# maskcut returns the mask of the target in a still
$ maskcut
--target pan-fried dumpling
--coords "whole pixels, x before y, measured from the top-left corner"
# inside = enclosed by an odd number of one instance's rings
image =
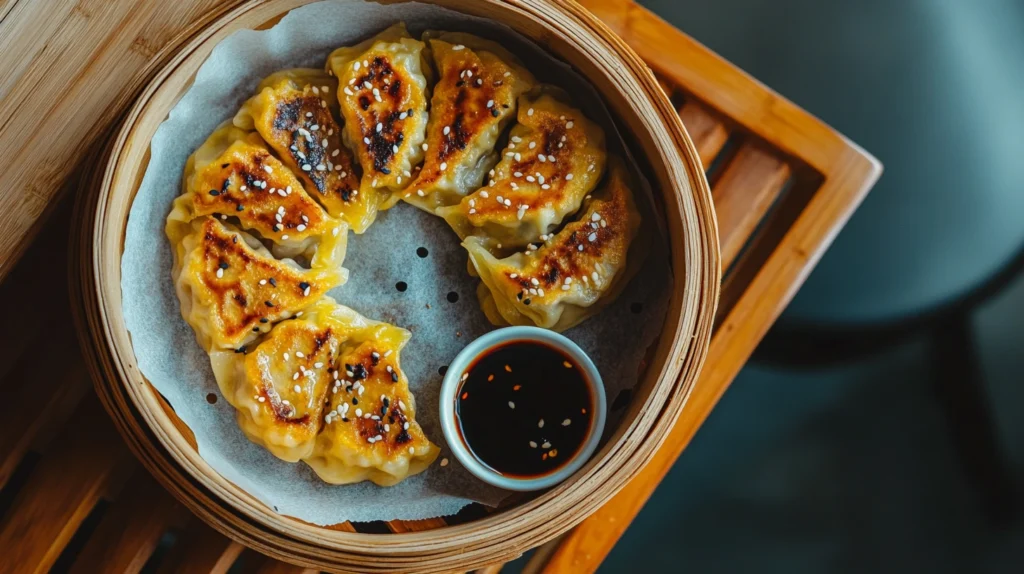
[[[580,112],[564,103],[548,89],[541,90],[540,95],[531,94],[521,97],[518,109],[518,122],[511,130],[509,142],[502,159],[493,169],[488,185],[468,195],[455,205],[437,210],[438,215],[443,216],[460,237],[478,236],[489,249],[497,250],[523,247],[553,232],[566,216],[577,211],[584,197],[594,189],[602,175],[606,155],[603,131]]]
[[[643,255],[642,250],[628,251],[639,227],[640,216],[635,207],[625,167],[616,159],[603,186],[587,203],[578,220],[571,222],[540,245],[532,244],[528,250],[499,260],[487,250],[483,238],[469,237],[462,243],[469,252],[471,264],[482,279],[477,293],[481,306],[489,320],[495,324],[534,325],[559,331],[571,328],[599,310],[615,298],[638,266]],[[627,252],[634,258],[627,269]]]
[[[429,441],[415,420],[415,404],[405,376],[400,367],[399,354],[411,335],[408,331],[388,324],[366,319],[347,307],[336,305],[330,315],[332,320],[343,326],[344,348],[337,361],[341,371],[329,392],[323,428],[316,440],[313,455],[305,460],[324,481],[334,484],[344,484],[367,480],[382,486],[394,485],[408,476],[424,471],[437,457],[439,449]]]
[[[429,33],[424,33],[424,41],[428,42],[439,78],[433,89],[426,141],[426,153],[421,171],[403,195],[406,201],[432,213],[438,207],[453,205],[464,196],[480,187],[487,172],[497,161],[498,153],[495,149],[499,136],[510,121],[515,118],[517,100],[521,94],[532,88],[535,80],[513,55],[498,44],[464,33]]]
[[[427,106],[429,65],[424,61],[424,44],[410,37],[404,25],[400,23],[355,46],[336,49],[328,58],[327,67],[339,80],[338,98],[344,122],[344,140],[354,152],[363,172],[359,192],[379,198],[380,209],[387,209],[398,201],[397,191],[404,189],[413,180],[412,170],[422,161],[424,133],[428,118]]]
[[[317,302],[298,318],[287,320],[274,326],[269,335],[252,350],[245,352],[215,350],[211,352],[211,363],[222,394],[237,410],[239,426],[252,441],[266,448],[277,457],[289,462],[296,462],[312,454],[316,436],[321,427],[326,394],[334,381],[333,373],[338,369],[335,363],[342,341],[343,333],[323,317],[327,298]]]
[[[218,128],[187,161],[183,182],[184,193],[176,199],[168,220],[168,234],[175,221],[182,230],[177,236],[188,232],[188,222],[198,217],[219,214],[223,220],[237,221],[240,227],[272,242],[271,252],[278,257],[304,257],[318,267],[331,268],[342,265],[347,241],[347,224],[332,217],[304,191],[303,187],[288,168],[272,155],[258,134],[244,131],[228,123]]]
[[[168,233],[175,250],[174,279],[183,317],[193,327],[200,345],[207,351],[214,349],[239,349],[263,333],[267,333],[275,322],[289,318],[311,305],[328,290],[346,282],[348,271],[340,267],[304,270],[291,260],[277,260],[255,237],[230,229],[214,218],[208,216],[191,221],[190,233],[183,235],[180,222],[168,222]]]
[[[244,104],[233,120],[234,125],[245,130],[255,129],[302,181],[308,193],[324,207],[331,216],[342,219],[357,233],[362,233],[376,217],[377,203],[372,196],[359,196],[359,181],[350,150],[342,144],[342,133],[332,111],[338,108],[336,96],[337,80],[323,71],[314,69],[292,69],[273,74],[261,81],[258,94]]]

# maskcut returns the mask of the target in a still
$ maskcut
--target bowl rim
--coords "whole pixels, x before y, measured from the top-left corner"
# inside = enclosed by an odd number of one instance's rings
[[[471,522],[425,531],[396,533],[385,536],[321,527],[277,514],[211,470],[188,441],[188,428],[181,428],[139,371],[120,310],[120,258],[128,212],[148,157],[149,138],[191,81],[197,68],[218,42],[238,29],[261,29],[309,0],[249,0],[211,15],[174,47],[131,107],[115,140],[97,193],[93,220],[81,223],[92,240],[82,261],[86,290],[95,290],[95,305],[85,327],[97,345],[98,362],[91,368],[102,397],[111,392],[114,400],[104,403],[144,465],[187,505],[225,534],[272,555],[329,568],[354,564],[410,564],[411,556],[432,558],[432,568],[467,567],[514,556],[571,528],[619,490],[651,459],[681,413],[707,355],[721,280],[720,250],[711,194],[697,151],[647,65],[597,18],[570,0],[513,3],[497,0],[463,3],[456,0],[430,0],[451,10],[499,20],[575,67],[600,90],[610,111],[636,134],[634,142],[646,156],[655,158],[650,176],[664,186],[660,198],[669,229],[672,264],[677,277],[666,324],[640,385],[649,387],[646,401],[633,401],[623,423],[578,476],[530,500]],[[614,63],[600,63],[593,55],[599,48],[612,56]],[[567,34],[566,21],[577,27]]]
[[[439,397],[439,407],[441,426],[449,449],[464,467],[478,478],[492,485],[509,490],[524,492],[549,488],[567,479],[580,469],[596,450],[604,430],[607,413],[606,393],[601,375],[591,358],[573,341],[560,333],[534,326],[510,326],[495,329],[473,340],[451,361],[442,381]],[[590,420],[586,437],[582,444],[568,461],[552,473],[530,478],[520,478],[503,475],[482,462],[469,448],[459,432],[454,405],[466,368],[479,356],[496,346],[520,341],[546,343],[567,354],[585,373],[585,379],[594,399],[592,406],[594,414]]]

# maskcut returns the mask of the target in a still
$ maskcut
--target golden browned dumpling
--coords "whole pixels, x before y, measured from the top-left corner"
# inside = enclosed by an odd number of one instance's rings
[[[319,317],[326,300],[321,299],[298,318],[284,321],[275,326],[264,340],[249,352],[213,351],[210,358],[223,396],[238,410],[238,422],[244,433],[254,442],[263,446],[276,456],[289,462],[296,462],[310,455],[322,423],[326,394],[333,383],[337,367],[335,363],[342,341],[339,329]]]
[[[542,243],[530,245],[528,250],[499,260],[489,252],[482,238],[468,237],[463,244],[469,252],[471,264],[483,280],[477,291],[481,306],[489,320],[494,324],[533,325],[560,331],[570,328],[597,312],[615,298],[628,281],[630,272],[636,269],[643,254],[628,251],[639,227],[640,217],[635,206],[626,170],[621,161],[615,160],[603,186],[587,203],[578,220],[572,222]],[[627,269],[627,252],[638,259]]]
[[[412,169],[423,159],[424,132],[428,118],[427,106],[429,65],[423,60],[424,44],[410,37],[403,24],[396,24],[372,38],[352,47],[339,48],[328,57],[327,67],[339,80],[339,90],[337,94],[344,123],[344,140],[354,152],[363,172],[359,193],[377,196],[381,209],[390,208],[398,199],[396,192],[408,186],[413,177]]]
[[[216,214],[222,219],[237,223],[242,228],[271,241],[273,255],[280,257],[304,257],[316,267],[333,268],[342,264],[346,248],[347,224],[330,216],[306,193],[302,185],[287,167],[272,155],[259,135],[225,124],[216,130],[208,139],[187,161],[183,183],[183,194],[176,199],[167,223],[178,222],[183,231],[176,235],[188,232],[188,222],[197,217]]]
[[[439,449],[429,441],[415,420],[415,403],[400,365],[399,354],[411,335],[408,331],[388,324],[366,319],[347,307],[335,304],[329,312],[318,307],[318,313],[329,324],[335,325],[344,340],[343,350],[336,362],[339,372],[329,390],[323,428],[316,441],[313,454],[305,460],[324,481],[335,484],[344,484],[367,480],[382,486],[390,486],[427,468],[439,454]]]
[[[603,173],[606,154],[603,131],[579,111],[564,103],[549,87],[538,94],[531,93],[520,98],[517,123],[511,130],[509,143],[501,160],[492,171],[487,185],[466,196],[458,204],[437,209],[438,215],[443,216],[462,239],[471,236],[479,237],[481,245],[497,251],[523,247],[555,231],[565,217],[577,211],[584,197],[593,190]]]
[[[322,71],[314,69],[293,69],[276,73],[268,77],[260,84],[258,94],[245,103],[233,120],[235,126],[248,130],[255,129],[302,181],[308,193],[322,205],[331,216],[344,220],[356,233],[361,233],[374,221],[378,205],[372,196],[360,196],[359,191],[359,178],[349,149],[342,144],[342,132],[331,110],[339,108],[336,97],[337,79]]]
[[[532,75],[520,65],[517,59],[498,44],[464,33],[424,33],[440,77],[433,88],[426,140],[426,153],[421,171],[403,195],[406,201],[432,213],[438,207],[455,204],[464,196],[480,187],[487,172],[497,161],[498,151],[495,147],[502,131],[515,116],[518,97],[531,88],[535,81]]]
[[[290,260],[279,261],[254,237],[228,228],[216,219],[208,216],[193,220],[189,227],[192,232],[182,235],[181,223],[169,221],[168,232],[175,250],[174,277],[183,317],[192,326],[201,345],[208,352],[213,349],[239,349],[263,333],[267,333],[275,322],[289,318],[316,302],[326,291],[345,282],[348,272],[339,266],[306,271]]]

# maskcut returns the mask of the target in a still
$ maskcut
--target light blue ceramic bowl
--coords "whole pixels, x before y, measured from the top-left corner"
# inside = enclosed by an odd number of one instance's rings
[[[571,340],[550,330],[535,327],[515,326],[494,330],[476,339],[461,351],[449,366],[444,378],[440,393],[440,420],[449,449],[464,467],[481,480],[498,487],[516,491],[530,491],[548,488],[560,483],[582,467],[593,454],[598,445],[605,425],[607,404],[602,378],[592,360]],[[455,403],[462,376],[476,358],[492,347],[512,341],[534,341],[541,342],[564,352],[582,369],[591,387],[591,393],[594,398],[594,415],[584,443],[575,456],[553,473],[533,478],[521,478],[502,475],[481,462],[466,446],[460,436],[455,415]]]

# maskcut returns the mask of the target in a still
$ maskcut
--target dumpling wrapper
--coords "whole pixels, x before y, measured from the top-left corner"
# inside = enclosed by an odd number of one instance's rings
[[[296,462],[310,455],[322,424],[326,395],[334,380],[332,373],[337,369],[336,361],[344,335],[338,327],[323,319],[325,299],[321,299],[298,318],[283,321],[272,328],[268,336],[253,349],[239,352],[215,350],[210,354],[211,364],[222,395],[237,409],[239,426],[250,440],[266,448],[277,457],[289,462]]]
[[[566,217],[578,210],[584,197],[594,189],[603,174],[606,156],[604,132],[600,127],[583,116],[580,111],[564,103],[555,89],[545,86],[536,93],[526,94],[519,99],[517,124],[511,129],[508,144],[487,185],[466,196],[457,204],[437,210],[462,239],[472,236],[480,238],[480,244],[497,253],[523,247],[552,233]]]
[[[253,236],[230,229],[213,217],[207,216],[193,220],[186,228],[178,221],[168,221],[167,233],[174,249],[174,267],[172,271],[183,317],[193,329],[202,348],[208,352],[214,349],[237,350],[270,330],[274,323],[291,317],[314,303],[329,290],[344,283],[348,276],[347,270],[338,266],[305,270],[292,260],[278,260]]]
[[[330,54],[326,66],[339,80],[338,99],[344,123],[343,140],[354,152],[363,172],[359,192],[376,198],[380,209],[390,208],[399,200],[398,193],[412,182],[414,168],[424,159],[422,146],[428,117],[427,109],[429,64],[425,60],[424,43],[410,37],[403,23],[398,23],[356,46],[339,48]]]
[[[335,117],[339,105],[334,94],[338,80],[320,69],[292,69],[275,73],[264,79],[259,86],[257,95],[245,102],[233,120],[235,126],[248,131],[255,130],[302,181],[308,194],[321,204],[331,216],[342,219],[357,233],[363,233],[376,217],[377,203],[374,197],[359,195],[359,179],[350,150],[342,144],[342,131]]]
[[[497,161],[499,151],[495,149],[502,131],[515,116],[518,97],[533,87],[535,80],[513,55],[498,44],[466,33],[426,32],[423,37],[427,43],[440,77],[434,86],[426,138],[427,148],[422,168],[403,196],[406,201],[431,213],[437,208],[456,204],[465,196],[480,187],[486,174]]]
[[[415,419],[415,403],[406,378],[400,367],[399,353],[411,336],[407,330],[363,317],[351,309],[335,304],[329,314],[329,321],[341,326],[345,344],[337,362],[341,370],[329,393],[323,427],[316,440],[313,454],[304,460],[324,481],[334,484],[346,484],[367,480],[381,486],[392,486],[408,476],[424,471],[436,458],[441,450],[429,441]]]
[[[481,307],[488,319],[495,325],[534,325],[560,332],[575,326],[613,301],[639,267],[644,254],[642,248],[630,250],[638,231],[641,217],[635,206],[626,168],[616,159],[603,186],[588,202],[577,220],[569,223],[537,248],[499,259],[490,253],[483,238],[469,237],[462,244],[469,252],[471,264],[482,280],[477,292]]]
[[[189,232],[189,222],[202,216],[218,215],[273,243],[271,251],[277,257],[305,257],[313,267],[326,269],[339,267],[343,262],[347,244],[347,224],[332,217],[307,194],[290,169],[273,156],[257,133],[245,131],[225,122],[187,160],[183,180],[183,193],[175,200],[167,221],[169,235],[181,236]],[[172,226],[181,230],[174,233]]]

